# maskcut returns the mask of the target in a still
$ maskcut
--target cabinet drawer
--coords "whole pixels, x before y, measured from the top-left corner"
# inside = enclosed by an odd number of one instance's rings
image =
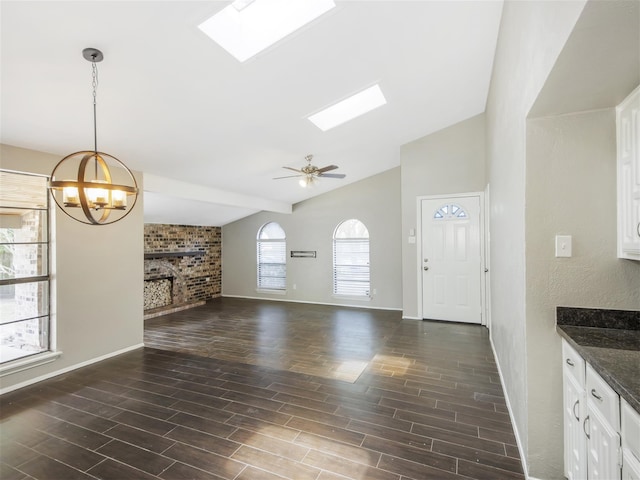
[[[618,395],[600,376],[588,363],[586,369],[586,391],[587,401],[591,406],[599,411],[615,431],[618,432],[620,427],[620,400]]]
[[[585,361],[563,338],[562,343],[563,367],[563,373],[573,376],[580,386],[585,386]]]
[[[623,447],[629,450],[636,458],[640,463],[640,414],[636,411],[622,398],[621,405],[621,434]]]

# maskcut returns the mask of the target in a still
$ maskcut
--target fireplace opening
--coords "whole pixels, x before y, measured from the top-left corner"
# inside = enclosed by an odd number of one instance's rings
[[[160,277],[144,281],[144,309],[145,311],[157,308],[164,307],[173,303],[173,277]]]

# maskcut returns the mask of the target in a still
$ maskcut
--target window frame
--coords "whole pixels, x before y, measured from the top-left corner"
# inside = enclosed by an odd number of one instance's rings
[[[256,290],[260,292],[285,294],[287,287],[287,261],[286,232],[278,222],[270,221],[262,225],[259,229],[256,238]],[[280,262],[266,262],[262,261],[262,247],[270,244],[276,248],[280,247],[281,253]],[[283,238],[260,238],[266,227],[272,224],[277,225],[282,232]],[[284,274],[280,276],[268,275],[262,275],[262,265],[278,266],[282,266]],[[282,279],[277,286],[267,284],[265,280],[272,279],[278,279]]]
[[[360,300],[368,300],[372,299],[371,290],[370,240],[369,231],[365,224],[359,219],[352,218],[343,221],[338,224],[334,230],[332,241],[332,292],[334,296],[342,298],[350,298]],[[338,237],[341,227],[351,221],[356,221],[363,227],[367,237],[350,237],[342,238]],[[346,247],[351,246],[353,255],[366,254],[366,263],[337,263],[343,259],[338,257],[340,247]],[[354,283],[359,283],[366,284],[365,288],[353,288]],[[354,252],[353,248],[358,246],[363,247],[367,247],[361,252]],[[362,272],[366,272],[366,280],[358,280],[357,277],[362,277]],[[351,287],[344,285],[345,282],[352,285]],[[348,267],[353,267],[350,272]]]
[[[38,334],[40,338],[40,346],[41,350],[5,360],[0,360],[0,376],[51,361],[60,355],[53,352],[53,333],[51,305],[51,273],[52,257],[51,234],[51,203],[48,189],[46,185],[44,195],[46,199],[44,207],[7,206],[0,195],[0,209],[7,210],[26,210],[34,212],[40,212],[44,216],[43,223],[45,233],[40,240],[28,242],[20,241],[4,242],[0,241],[0,245],[36,245],[45,247],[46,255],[41,255],[45,267],[41,270],[47,273],[12,278],[0,279],[0,287],[10,285],[35,284],[45,282],[43,306],[38,308],[37,314],[26,318],[20,318],[0,323],[1,326],[37,320],[38,324]],[[43,178],[48,182],[48,175],[34,173],[0,169],[0,173]]]

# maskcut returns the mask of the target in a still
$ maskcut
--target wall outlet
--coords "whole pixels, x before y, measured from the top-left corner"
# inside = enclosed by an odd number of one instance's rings
[[[373,295],[376,295],[377,294],[377,290],[375,287],[373,290]]]
[[[292,286],[293,290],[296,290],[297,289],[297,285],[294,283]]]

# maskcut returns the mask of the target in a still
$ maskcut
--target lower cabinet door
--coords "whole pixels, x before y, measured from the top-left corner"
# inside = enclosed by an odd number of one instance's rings
[[[587,438],[583,430],[583,422],[586,411],[584,389],[572,375],[565,374],[564,379],[564,432],[565,454],[565,474],[569,480],[585,480],[587,477]]]
[[[587,416],[585,419],[585,431],[588,436],[588,478],[591,480],[616,480],[621,478],[621,471],[619,463],[620,449],[620,436],[609,424],[598,410],[590,405],[590,401],[587,401]]]
[[[640,480],[640,462],[629,450],[625,449],[623,453],[622,480]]]

